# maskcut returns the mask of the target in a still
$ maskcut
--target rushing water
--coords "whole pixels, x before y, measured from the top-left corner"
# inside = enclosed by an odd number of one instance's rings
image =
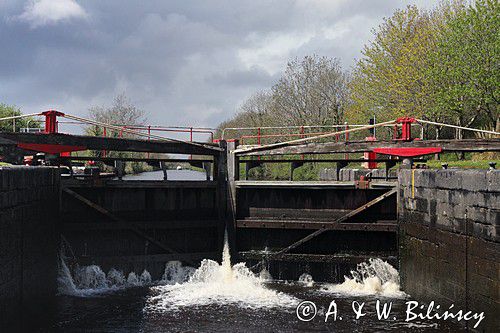
[[[61,259],[59,282],[58,320],[54,330],[64,332],[333,332],[378,332],[385,331],[402,332],[406,331],[417,332],[459,332],[460,327],[449,322],[422,320],[404,321],[405,300],[409,297],[399,289],[399,276],[394,268],[382,260],[374,259],[362,264],[341,284],[316,283],[311,275],[304,272],[297,281],[276,281],[264,270],[259,274],[254,274],[242,262],[231,266],[227,241],[224,246],[222,264],[205,258],[198,268],[186,267],[175,261],[167,263],[163,277],[158,281],[152,281],[148,272],[126,274],[113,268],[105,274],[97,265],[80,267],[71,272]],[[313,320],[305,322],[298,319],[296,312],[297,305],[305,300],[316,303],[317,315]],[[376,313],[377,299],[392,305],[391,318],[378,320]],[[339,318],[325,322],[325,317],[333,300],[336,304]],[[364,305],[365,316],[356,319],[352,309],[353,300]]]

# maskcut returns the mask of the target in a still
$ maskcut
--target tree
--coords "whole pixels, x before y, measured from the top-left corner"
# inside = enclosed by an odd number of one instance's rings
[[[110,107],[94,106],[89,109],[91,119],[102,123],[125,126],[143,125],[146,120],[143,111],[134,106],[130,101],[123,93],[114,98],[112,105]],[[87,134],[99,136],[103,135],[103,127],[92,126],[86,129]],[[121,134],[117,131],[111,131],[108,129],[106,134],[109,136],[113,136],[117,137]],[[128,134],[122,133],[123,136],[131,136]]]
[[[500,28],[500,6],[498,1],[492,0],[477,0],[475,3],[463,8],[454,15],[448,17],[447,23],[440,32],[435,50],[430,54],[433,64],[430,68],[429,75],[434,82],[433,96],[436,101],[434,112],[440,114],[447,114],[458,125],[468,127],[474,124],[500,131],[500,117],[499,110],[500,92],[499,88],[500,80],[500,36],[498,32]]]
[[[144,125],[145,121],[144,111],[141,110],[131,103],[129,99],[124,94],[120,94],[114,98],[112,105],[110,107],[96,106],[90,108],[89,111],[91,119],[102,123],[123,126],[129,126]],[[143,162],[127,162],[125,169],[126,173],[135,173],[152,170],[151,168]],[[107,157],[145,157],[145,153],[119,152],[107,152]],[[89,126],[86,130],[86,135],[98,136],[104,135],[102,126]],[[120,131],[112,130],[108,128],[106,132],[106,136],[111,137],[117,137],[121,136],[126,137],[133,137],[133,135],[128,133],[120,133]],[[93,156],[100,156],[102,152],[100,151],[92,152]]]
[[[403,10],[398,10],[374,31],[374,40],[362,50],[363,57],[355,65],[350,86],[352,103],[347,115],[350,121],[358,121],[374,114],[382,121],[406,115],[443,122],[452,123],[467,127],[473,125],[500,130],[500,118],[498,109],[500,72],[498,68],[500,63],[499,2],[494,0],[478,0],[471,4],[461,0],[443,1],[433,10],[420,10],[415,6],[409,6]],[[461,138],[461,132],[456,132],[457,137]],[[439,126],[435,135],[439,136]]]
[[[15,124],[15,129],[17,132],[21,128],[27,128],[28,126],[32,128],[38,128],[41,124],[30,117],[25,118],[21,118],[13,120],[0,121],[0,131],[13,132]],[[18,116],[23,115],[21,111],[17,106],[0,103],[0,118],[2,118],[14,116]]]
[[[272,87],[272,98],[273,104],[271,116],[274,122],[284,125],[331,125],[343,123],[344,119],[344,112],[348,99],[348,90],[347,86],[348,76],[342,69],[337,59],[314,56],[307,56],[301,61],[296,59],[288,63],[285,71],[279,82]]]
[[[260,91],[255,93],[243,102],[238,111],[232,118],[219,124],[217,136],[222,137],[222,130],[225,128],[258,127],[272,126],[270,117],[272,106],[272,94],[268,91]],[[230,130],[224,134],[228,137],[233,138],[240,137],[244,135],[255,134],[256,131],[242,130]]]
[[[428,66],[429,62],[427,55],[434,46],[435,34],[435,20],[438,16],[434,13],[419,10],[416,6],[409,6],[403,10],[398,10],[389,18],[385,19],[383,23],[374,32],[374,41],[364,47],[362,53],[363,57],[356,63],[350,85],[352,103],[349,112],[349,121],[365,121],[374,114],[381,121],[393,119],[397,117],[409,115],[420,117],[424,116],[432,102],[429,98],[428,93],[429,82],[427,82],[424,69]]]

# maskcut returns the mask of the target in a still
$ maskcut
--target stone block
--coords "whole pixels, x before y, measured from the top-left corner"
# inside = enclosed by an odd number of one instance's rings
[[[487,173],[487,191],[490,192],[500,192],[500,170],[489,170]]]
[[[465,205],[461,204],[453,204],[452,207],[452,217],[458,219],[466,219],[468,215],[467,216],[468,209]]]
[[[399,169],[398,172],[398,181],[400,185],[405,186],[411,186],[411,170],[405,169]]]
[[[484,222],[490,225],[500,226],[500,210],[498,209],[487,209],[486,213],[485,220]]]
[[[473,223],[472,226],[472,235],[479,238],[488,240],[498,242],[500,241],[500,236],[497,232],[500,227],[500,226],[496,225],[487,225],[479,223]]]
[[[324,168],[320,170],[319,179],[322,181],[336,181],[338,180],[337,177],[336,169],[330,168]]]
[[[457,189],[461,188],[462,184],[462,177],[458,176],[457,177],[457,172],[454,170],[435,170],[435,185],[437,188],[446,189]]]
[[[500,192],[489,192],[485,193],[481,193],[484,195],[485,201],[485,206],[492,209],[500,209]]]
[[[490,197],[491,193],[482,192],[478,192],[464,191],[462,194],[462,199],[465,204],[470,207],[489,207],[488,198]]]
[[[487,223],[486,214],[487,216],[488,209],[483,207],[474,206],[471,206],[467,207],[467,218],[468,220],[477,222],[482,223]]]
[[[461,188],[468,191],[478,192],[479,191],[486,191],[488,187],[488,180],[487,173],[483,170],[459,170],[461,171],[456,173],[457,176],[462,178],[462,184]]]
[[[476,192],[472,192],[460,189],[457,189],[453,190],[446,190],[449,191],[449,202],[452,204],[456,204],[467,205],[467,202],[465,201],[466,195],[466,193],[478,193]]]
[[[429,208],[429,203],[427,199],[418,197],[414,199],[415,203],[415,210],[419,211],[420,212],[427,213]]]
[[[453,204],[446,202],[436,201],[437,203],[436,208],[436,212],[438,216],[445,216],[451,218],[453,217]]]

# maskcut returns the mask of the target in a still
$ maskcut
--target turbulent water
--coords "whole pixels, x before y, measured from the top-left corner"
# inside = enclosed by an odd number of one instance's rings
[[[113,268],[106,273],[98,266],[93,265],[69,269],[64,260],[60,260],[59,289],[60,296],[58,322],[54,330],[65,332],[185,332],[302,332],[306,331],[327,332],[331,331],[348,332],[409,331],[413,332],[438,331],[456,332],[460,330],[458,326],[421,320],[406,323],[402,320],[380,321],[375,318],[376,299],[385,299],[393,303],[393,312],[401,319],[406,295],[399,289],[399,276],[397,270],[387,263],[379,259],[373,259],[361,264],[340,284],[317,283],[308,273],[302,274],[297,281],[275,281],[266,270],[254,275],[243,263],[231,264],[228,245],[226,240],[221,263],[206,259],[202,261],[198,268],[187,267],[176,261],[168,262],[161,280],[153,281],[147,270],[139,274],[132,272],[126,274]],[[352,316],[345,316],[345,320],[325,323],[324,316],[332,299],[338,303],[339,311],[350,313],[353,300],[365,303],[367,314],[362,320],[357,320]],[[318,315],[315,320],[304,322],[298,319],[295,312],[297,305],[305,300],[313,301],[317,305]]]
[[[226,240],[224,247],[222,264],[220,264],[212,260],[203,260],[199,268],[190,274],[187,281],[168,285],[155,286],[151,289],[156,295],[149,297],[145,311],[160,311],[177,310],[184,307],[214,304],[237,304],[242,307],[252,308],[273,307],[280,307],[287,308],[296,306],[298,300],[293,297],[266,287],[264,274],[257,276],[253,273],[242,262],[231,267],[228,244]]]
[[[322,289],[323,291],[341,294],[347,296],[354,296],[377,295],[388,297],[401,298],[407,295],[400,290],[399,279],[399,275],[396,269],[384,261],[377,259],[368,259],[370,261],[358,264],[356,271],[351,271],[351,277],[345,277],[345,281],[341,284],[326,284]]]

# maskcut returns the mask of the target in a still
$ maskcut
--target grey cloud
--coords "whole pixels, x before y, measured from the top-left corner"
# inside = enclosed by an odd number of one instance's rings
[[[211,85],[224,85],[233,87],[242,86],[250,86],[257,87],[268,86],[272,85],[277,78],[277,76],[271,75],[262,69],[254,67],[248,70],[232,70],[222,74],[218,73],[211,76],[207,77],[206,82]]]
[[[90,105],[110,103],[114,95],[124,92],[141,108],[147,112],[150,121],[159,124],[213,126],[233,114],[244,99],[256,91],[268,88],[274,83],[290,58],[314,53],[340,59],[347,69],[359,55],[361,47],[371,38],[370,30],[379,24],[384,16],[389,16],[397,6],[402,6],[406,3],[382,1],[228,1],[165,1],[161,0],[141,1],[97,0],[77,1],[88,16],[83,20],[68,20],[31,28],[29,23],[8,19],[22,14],[25,2],[5,0],[0,3],[0,38],[3,48],[0,54],[0,102],[16,104],[30,112],[53,106],[68,112],[85,115]],[[421,0],[420,5],[431,6],[433,2]]]

